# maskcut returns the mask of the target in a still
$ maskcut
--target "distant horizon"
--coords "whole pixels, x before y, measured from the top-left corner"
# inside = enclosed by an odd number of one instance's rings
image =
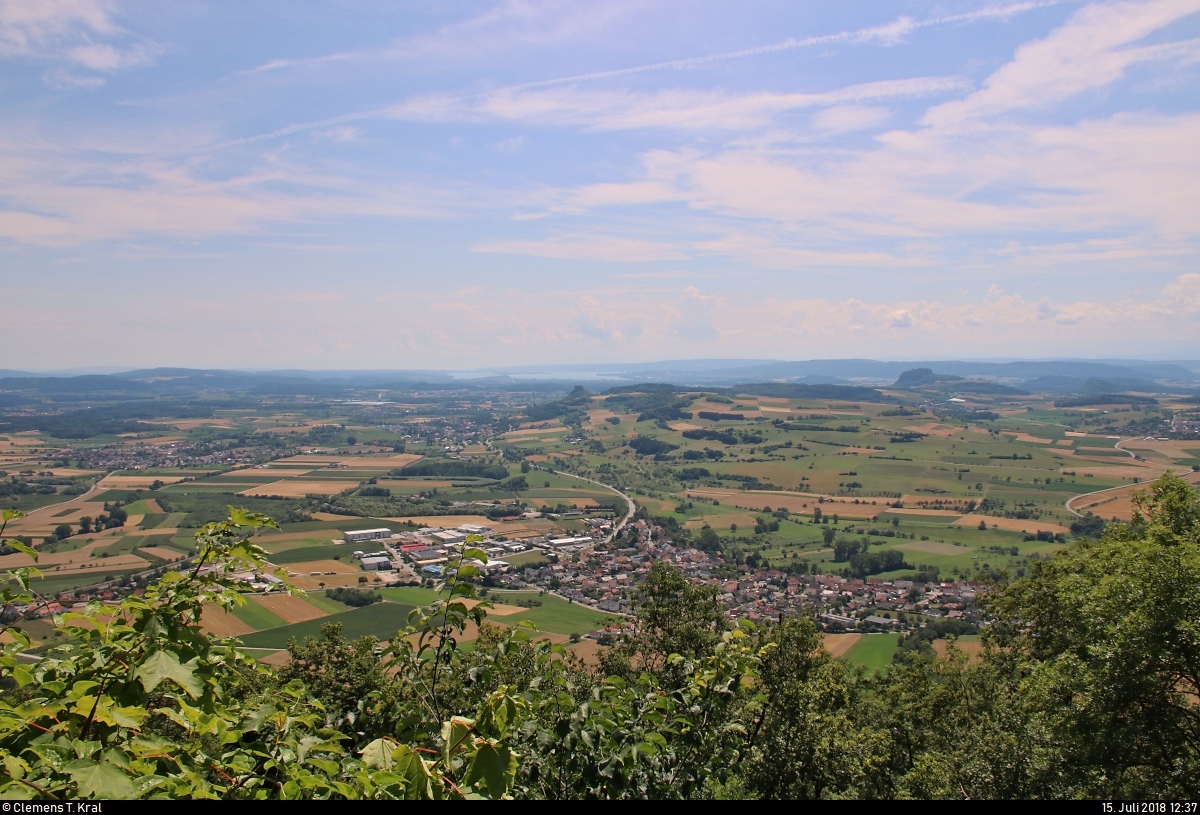
[[[858,362],[920,365],[941,363],[994,364],[1060,362],[1115,364],[1157,363],[1200,366],[1200,357],[1193,359],[1138,357],[1077,357],[1063,356],[1041,357],[947,357],[937,358],[835,357],[783,359],[777,358],[706,357],[702,358],[614,362],[525,364],[508,366],[450,367],[413,368],[409,367],[346,367],[304,368],[292,366],[253,366],[249,367],[170,365],[136,366],[90,366],[62,369],[40,369],[0,366],[0,377],[23,373],[45,376],[59,376],[114,375],[133,372],[177,369],[194,371],[217,370],[232,373],[259,374],[285,373],[314,374],[332,373],[347,374],[427,373],[434,374],[475,373],[501,375],[505,372],[532,373],[546,372],[587,373],[592,369],[645,369],[691,363],[712,363],[712,370],[749,365]]]

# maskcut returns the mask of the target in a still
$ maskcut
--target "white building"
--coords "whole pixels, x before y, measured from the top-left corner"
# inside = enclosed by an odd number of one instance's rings
[[[494,534],[495,530],[491,527],[475,524],[461,524],[456,530],[467,535],[487,535]]]
[[[434,533],[428,536],[441,545],[455,544],[465,542],[467,535],[458,531],[443,531]]]
[[[392,569],[392,564],[389,558],[385,557],[364,557],[361,561],[361,565],[364,570],[370,571],[374,570],[387,571]]]
[[[349,531],[344,532],[343,538],[346,543],[355,543],[374,540],[385,540],[390,539],[393,533],[390,529],[386,528]]]
[[[567,538],[551,539],[547,541],[547,545],[557,548],[590,544],[594,542],[591,537],[571,537]]]

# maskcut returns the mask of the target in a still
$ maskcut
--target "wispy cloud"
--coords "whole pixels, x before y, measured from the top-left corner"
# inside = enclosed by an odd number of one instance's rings
[[[797,49],[840,44],[894,44],[915,30],[985,20],[1010,18],[1031,10],[1059,4],[1062,0],[995,5],[967,13],[917,20],[903,16],[888,23],[823,35],[787,39],[763,46],[609,70],[550,78],[513,85],[483,94],[427,94],[390,105],[309,122],[294,123],[253,137],[249,140],[280,138],[305,130],[370,119],[393,118],[427,122],[531,119],[546,124],[589,126],[600,130],[645,127],[705,127],[736,128],[761,125],[769,114],[802,107],[877,98],[869,96],[839,98],[823,94],[709,94],[694,94],[689,101],[687,92],[665,92],[659,95],[572,93],[562,88],[602,80],[628,77],[654,72],[688,69]],[[868,83],[856,86],[858,93],[891,90],[894,95],[906,95],[899,89],[905,85],[917,95],[963,89],[964,79],[952,77],[931,77]],[[528,17],[527,4],[511,2],[459,28],[484,32],[493,20]],[[274,60],[259,69],[272,70],[300,65],[305,61]],[[397,49],[410,56],[431,45]],[[354,55],[342,54],[318,58],[322,61],[349,59]],[[443,30],[438,40],[443,45],[456,39]],[[629,102],[635,103],[635,110],[619,116]],[[657,115],[653,107],[660,103],[666,107]],[[558,34],[541,37],[551,41]]]
[[[96,87],[105,81],[105,75],[151,64],[163,53],[162,47],[151,41],[135,38],[114,21],[114,4],[103,0],[0,0],[0,59],[18,59],[50,65],[46,78],[56,84],[79,87]]]

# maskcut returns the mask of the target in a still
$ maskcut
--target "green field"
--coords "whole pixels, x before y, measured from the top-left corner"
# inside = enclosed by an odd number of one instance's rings
[[[256,629],[268,629],[283,626],[285,621],[264,607],[248,599],[245,603],[234,607],[231,612],[240,620]]]
[[[543,602],[542,606],[511,615],[493,618],[494,622],[512,625],[522,621],[532,622],[539,631],[563,634],[583,634],[601,627],[603,621],[613,615],[572,603],[555,596],[523,591],[493,591],[488,598],[494,603],[516,605],[518,600],[537,600]]]
[[[308,562],[319,560],[332,560],[337,559],[353,563],[352,553],[354,549],[347,545],[327,545],[302,545],[284,550],[269,556],[270,561],[279,565]]]
[[[255,648],[285,648],[289,639],[302,640],[307,637],[319,637],[322,625],[329,623],[342,624],[344,637],[352,639],[364,636],[371,636],[383,640],[389,639],[407,626],[407,617],[413,606],[387,601],[313,620],[259,631],[239,638],[245,646]]]
[[[866,634],[846,652],[843,658],[854,664],[864,666],[870,673],[882,670],[892,663],[893,656],[899,647],[899,634]]]

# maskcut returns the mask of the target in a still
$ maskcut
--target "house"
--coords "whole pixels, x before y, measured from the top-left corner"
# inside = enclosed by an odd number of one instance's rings
[[[378,570],[387,571],[393,568],[390,559],[386,557],[365,557],[360,561],[363,569],[369,571]]]

